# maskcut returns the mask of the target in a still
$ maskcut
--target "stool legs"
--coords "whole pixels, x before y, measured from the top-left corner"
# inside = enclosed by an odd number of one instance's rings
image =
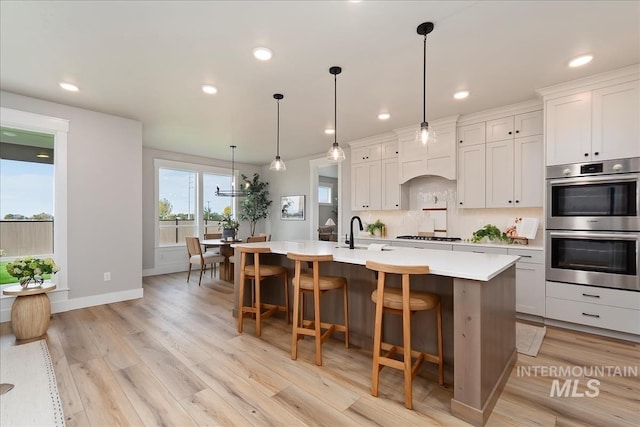
[[[444,385],[444,376],[443,347],[443,343],[442,320],[442,314],[441,303],[438,303],[436,311],[437,319],[438,348],[438,352],[439,376],[439,385]]]
[[[245,281],[246,279],[244,269],[241,269],[240,278],[239,295],[238,318],[238,332],[241,333],[243,332],[244,306],[244,295]],[[245,264],[246,257],[246,253],[241,253],[241,265]]]
[[[385,272],[379,272],[378,275],[377,296],[374,333],[373,358],[372,381],[372,386],[371,395],[378,397],[379,375],[381,368],[379,360],[380,359],[382,327],[384,292]]]

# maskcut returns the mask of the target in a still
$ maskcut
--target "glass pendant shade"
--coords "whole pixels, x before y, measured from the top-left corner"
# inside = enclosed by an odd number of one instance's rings
[[[332,146],[328,151],[326,156],[328,160],[335,161],[337,162],[345,160],[346,157],[343,149],[341,148],[337,142],[334,142]]]
[[[284,162],[281,158],[279,154],[279,125],[280,121],[279,116],[279,104],[280,100],[284,98],[284,94],[274,94],[273,97],[277,102],[277,149],[276,156],[270,165],[270,170],[279,171],[285,171],[286,167]]]
[[[340,68],[342,67],[334,66],[329,69],[330,74],[334,76],[334,136],[334,142],[331,147],[327,152],[326,159],[335,162],[339,162],[344,161],[346,157],[343,149],[339,145],[337,141],[337,75],[341,73],[342,69]]]
[[[281,160],[280,156],[276,156],[274,160],[271,162],[270,166],[270,170],[280,171],[284,171],[286,170],[286,166],[284,162],[284,161]]]
[[[426,145],[428,143],[433,143],[437,142],[437,136],[435,131],[429,126],[427,122],[422,122],[420,128],[416,132],[416,142]]]

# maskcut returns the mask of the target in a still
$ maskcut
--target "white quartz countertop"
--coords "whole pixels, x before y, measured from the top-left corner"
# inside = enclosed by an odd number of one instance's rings
[[[428,265],[431,274],[482,281],[488,281],[517,262],[520,257],[511,255],[489,254],[410,248],[391,246],[381,251],[367,250],[365,245],[356,245],[357,249],[352,250],[342,244],[335,242],[298,240],[291,241],[278,241],[236,244],[231,247],[269,247],[273,253],[285,255],[290,252],[315,255],[332,254],[334,261],[359,265],[365,265],[368,260],[390,264],[411,266],[420,265]]]

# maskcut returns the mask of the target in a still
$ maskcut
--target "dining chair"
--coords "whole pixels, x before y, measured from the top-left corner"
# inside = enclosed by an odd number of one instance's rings
[[[211,277],[213,277],[214,267],[216,263],[224,262],[225,257],[222,255],[209,252],[203,252],[201,246],[199,238],[195,237],[186,237],[186,241],[189,258],[189,266],[187,282],[189,282],[192,266],[193,265],[197,265],[200,267],[199,286],[201,285],[202,275],[207,265],[211,264]]]

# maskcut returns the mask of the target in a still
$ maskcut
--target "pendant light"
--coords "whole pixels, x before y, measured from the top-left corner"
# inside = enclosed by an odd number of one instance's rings
[[[338,66],[334,66],[329,69],[329,71],[334,77],[334,142],[331,147],[327,153],[327,159],[332,161],[339,162],[345,160],[345,154],[343,150],[339,145],[337,141],[337,75],[341,73],[342,69]]]
[[[247,195],[246,191],[243,189],[237,190],[235,187],[235,149],[238,148],[234,145],[229,145],[232,150],[232,163],[231,186],[231,190],[220,190],[219,186],[216,187],[216,191],[215,195],[223,197],[243,197]]]
[[[281,159],[279,153],[279,122],[280,124],[279,115],[279,104],[280,100],[284,98],[284,94],[273,94],[273,98],[277,100],[277,148],[276,155],[275,159],[271,162],[270,166],[270,170],[281,171],[285,171],[286,169],[285,163]]]
[[[424,22],[417,27],[417,33],[424,36],[423,47],[424,52],[423,61],[423,115],[422,122],[419,129],[416,134],[416,140],[424,144],[436,142],[436,137],[435,132],[431,129],[429,129],[429,125],[426,119],[426,96],[427,92],[426,81],[426,47],[427,35],[433,31],[435,25],[431,22]]]

